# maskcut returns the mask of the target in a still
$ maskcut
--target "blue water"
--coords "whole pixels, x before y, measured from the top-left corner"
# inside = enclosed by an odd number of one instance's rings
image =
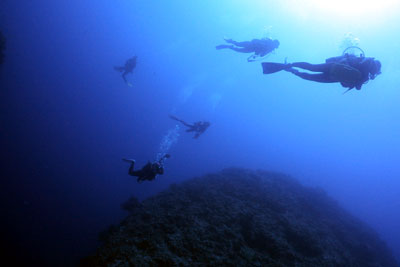
[[[396,7],[369,13],[368,17],[340,16],[305,5],[295,5],[296,1],[241,1],[223,0],[182,1],[108,1],[54,0],[24,1],[1,0],[0,5],[0,29],[7,38],[6,62],[0,67],[1,170],[2,245],[10,256],[17,256],[23,262],[72,264],[95,249],[98,233],[112,223],[117,223],[126,215],[118,206],[132,195],[143,199],[165,189],[169,184],[232,166],[278,171],[290,174],[306,185],[321,187],[352,213],[375,228],[400,260],[400,167],[398,158],[400,153],[399,54],[400,8]],[[320,84],[302,80],[286,72],[263,76],[260,62],[247,63],[248,55],[228,50],[216,50],[215,46],[223,43],[223,36],[240,41],[269,36],[280,41],[281,46],[264,60],[273,62],[296,61],[323,62],[326,58],[341,54],[344,36],[352,32],[367,55],[382,61],[382,74],[358,91],[354,90],[343,95],[344,89],[338,84]],[[212,126],[196,141],[180,127],[179,138],[167,148],[172,157],[167,160],[164,175],[151,182],[138,183],[127,174],[128,164],[121,161],[122,157],[135,158],[138,167],[156,158],[163,139],[177,124],[167,117],[172,113],[188,121],[209,120]],[[129,88],[113,68],[134,55],[139,56],[134,74],[126,76],[133,86]]]

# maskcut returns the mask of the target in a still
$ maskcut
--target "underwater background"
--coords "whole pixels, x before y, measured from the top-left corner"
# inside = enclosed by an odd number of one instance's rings
[[[1,170],[1,241],[2,253],[23,263],[50,265],[63,263],[67,266],[75,264],[95,249],[99,232],[127,216],[119,205],[133,195],[142,200],[166,188],[171,184],[231,166],[283,172],[297,178],[304,184],[322,188],[348,210],[374,228],[400,261],[400,123],[399,87],[400,81],[400,15],[400,5],[394,1],[326,1],[325,5],[313,0],[295,1],[178,0],[166,1],[76,1],[21,1],[1,0],[0,5],[0,30],[7,39],[4,64],[0,65],[0,122]],[[347,44],[358,44],[368,56],[382,61],[382,74],[358,91],[353,90],[343,95],[344,89],[338,84],[321,84],[302,80],[286,72],[263,76],[260,61],[247,63],[247,55],[228,50],[216,51],[215,46],[224,42],[223,36],[241,41],[265,37],[280,40],[280,47],[263,60],[277,62],[306,61],[319,64],[329,57],[340,55]],[[129,165],[120,159],[126,157],[135,159],[138,167],[164,152],[172,154],[165,164],[165,174],[153,181],[139,184],[127,174]],[[168,117],[170,113],[190,122],[207,119],[212,125],[199,139],[194,139]],[[137,68],[127,78],[134,86],[128,87],[113,68],[134,55],[138,56]]]

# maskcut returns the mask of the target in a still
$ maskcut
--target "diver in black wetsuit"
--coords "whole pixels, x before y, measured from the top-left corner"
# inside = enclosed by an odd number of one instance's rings
[[[366,57],[362,55],[358,56],[350,54],[345,54],[343,55],[326,59],[325,63],[319,64],[312,64],[305,62],[296,62],[288,64],[272,63],[268,62],[262,63],[264,74],[268,74],[283,70],[290,72],[303,79],[323,83],[334,83],[339,82],[344,87],[350,90],[354,88],[360,90],[363,84],[367,83],[370,80],[374,80],[381,72],[381,62],[371,57]],[[320,72],[318,73],[313,73],[301,72],[294,68],[299,68],[314,72]]]
[[[4,56],[4,51],[6,48],[6,39],[2,33],[0,31],[0,65],[4,62],[5,54]]]
[[[334,57],[326,59],[326,63],[320,64],[312,64],[304,62],[299,62],[288,64],[291,67],[286,70],[301,78],[313,81],[325,83],[330,83],[339,82],[344,87],[350,90],[354,88],[360,90],[363,84],[367,83],[370,80],[374,80],[377,75],[381,74],[381,62],[370,57],[360,57],[353,55],[346,54],[345,56]],[[313,74],[302,72],[292,68],[295,67],[315,72],[320,72],[322,73]]]
[[[190,124],[174,116],[170,115],[169,117],[172,119],[182,123],[185,126],[189,128],[185,130],[187,131],[185,132],[195,132],[195,134],[193,138],[196,139],[202,134],[203,134],[210,125],[210,122],[204,121],[195,122],[194,124]]]
[[[123,159],[123,161],[130,163],[131,163],[128,174],[132,176],[138,176],[137,181],[140,182],[147,180],[150,181],[154,180],[157,175],[162,175],[164,172],[164,161],[166,158],[170,158],[170,154],[165,154],[164,156],[157,161],[153,162],[149,162],[145,165],[140,170],[134,171],[134,168],[135,160],[131,159]]]
[[[126,61],[124,66],[122,67],[114,67],[114,69],[120,72],[122,72],[122,77],[125,83],[131,86],[131,84],[127,81],[126,76],[127,74],[132,73],[136,66],[137,60],[137,56],[134,56]]]
[[[225,41],[231,45],[224,44],[216,46],[216,50],[225,49],[229,49],[233,50],[237,52],[246,53],[255,53],[251,56],[246,59],[250,62],[256,60],[257,57],[263,57],[279,47],[280,43],[278,40],[273,40],[269,38],[255,39],[248,41],[239,42],[229,39],[224,38]]]

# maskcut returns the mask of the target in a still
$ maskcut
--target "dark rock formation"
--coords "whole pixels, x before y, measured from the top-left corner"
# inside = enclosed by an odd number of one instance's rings
[[[228,169],[219,173],[193,179],[180,185],[172,185],[170,189],[140,203],[134,198],[123,204],[123,208],[129,211],[130,215],[118,226],[110,227],[107,235],[102,234],[103,244],[94,255],[83,260],[81,265],[90,266],[308,266],[358,266],[362,267],[375,266],[398,266],[390,252],[374,231],[347,213],[321,191],[304,187],[291,178],[281,174],[259,171],[255,172],[241,169]]]
[[[4,36],[3,36],[1,32],[0,33],[0,66],[3,63],[5,55],[4,57],[4,51],[6,48],[6,40]]]

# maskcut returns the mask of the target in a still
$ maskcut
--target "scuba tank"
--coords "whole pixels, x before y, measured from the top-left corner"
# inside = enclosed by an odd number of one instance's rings
[[[346,63],[342,61],[344,61],[348,59],[346,58],[353,57],[365,58],[365,54],[363,50],[360,48],[356,46],[349,46],[343,51],[341,56],[332,57],[327,59],[326,58],[326,63]],[[356,55],[352,53],[350,54],[346,52],[353,49],[356,49],[360,51],[360,52],[359,56]]]

